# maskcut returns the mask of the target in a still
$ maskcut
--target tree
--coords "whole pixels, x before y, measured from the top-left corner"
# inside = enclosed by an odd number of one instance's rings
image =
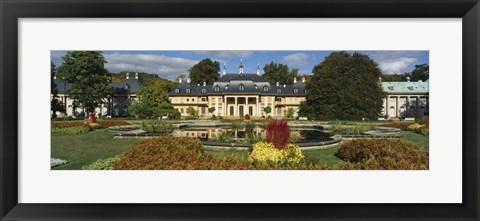
[[[270,106],[266,106],[268,107],[263,108],[264,112],[268,115],[271,111],[272,110]]]
[[[214,81],[218,80],[220,76],[219,73],[220,69],[220,65],[218,61],[212,61],[211,59],[207,58],[202,60],[189,69],[190,74],[189,75],[191,82],[191,84],[203,84],[204,80],[207,84],[213,84]]]
[[[180,117],[178,110],[173,107],[170,100],[166,92],[154,87],[150,86],[141,88],[138,93],[139,99],[129,106],[129,113],[139,118],[156,118],[160,117],[167,116],[172,119],[175,119]]]
[[[429,79],[429,65],[425,64],[421,64],[419,65],[415,65],[415,69],[410,73],[410,80],[413,81],[418,81],[420,80],[425,81]]]
[[[378,81],[381,74],[381,72],[376,63],[367,56],[359,53],[350,54],[346,52],[333,52],[321,63],[313,68],[313,75],[307,83],[307,96],[306,101],[300,107],[300,115],[315,119],[330,120],[330,119],[353,120],[359,120],[363,118],[371,119],[375,119],[379,116],[382,106],[382,100],[384,93]]]
[[[62,64],[59,70],[59,77],[63,78],[71,84],[71,88],[67,92],[74,101],[74,106],[84,108],[89,112],[94,112],[95,108],[100,106],[106,98],[113,94],[113,89],[110,85],[111,75],[104,67],[106,61],[101,52],[95,51],[68,51],[62,58]]]
[[[288,65],[280,64],[278,64],[272,61],[264,66],[264,72],[263,76],[265,80],[274,85],[278,82],[283,85],[284,84],[292,84],[293,82],[294,77],[298,74],[298,69],[293,69],[290,73]]]
[[[208,107],[208,111],[211,115],[214,111],[215,113],[216,108],[215,110],[215,107],[210,107],[209,109]]]
[[[286,115],[288,119],[289,118],[293,118],[293,116],[295,112],[296,111],[292,108],[288,108],[287,111]]]
[[[64,105],[63,104],[58,98],[58,91],[57,86],[54,81],[54,78],[57,74],[56,66],[52,61],[51,64],[51,104],[52,118],[56,118],[57,116],[56,112],[61,111],[64,109]]]
[[[187,114],[190,114],[190,116],[195,117],[198,115],[198,111],[196,110],[192,107],[188,107],[186,111]]]

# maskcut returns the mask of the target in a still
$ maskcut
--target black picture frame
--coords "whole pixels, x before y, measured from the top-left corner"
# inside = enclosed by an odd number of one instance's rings
[[[112,1],[76,0],[15,0],[1,0],[0,7],[1,22],[0,61],[1,72],[0,77],[0,158],[0,220],[186,220],[270,220],[274,219],[287,220],[468,220],[479,220],[479,127],[479,56],[480,6],[477,0],[306,0],[294,1],[270,0],[246,1],[230,0],[145,0],[141,1],[129,0]],[[416,18],[438,18],[451,17],[462,18],[463,61],[462,88],[463,98],[463,203],[459,204],[22,204],[18,203],[18,155],[17,150],[18,140],[18,74],[18,18],[75,18],[77,17],[99,18],[170,17],[212,17],[216,18],[233,17],[276,17],[295,18],[325,17]]]

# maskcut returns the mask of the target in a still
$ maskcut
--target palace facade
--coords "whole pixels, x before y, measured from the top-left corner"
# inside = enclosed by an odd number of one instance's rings
[[[194,85],[190,85],[190,79],[180,79],[176,88],[169,92],[169,96],[172,104],[181,114],[181,116],[189,116],[187,109],[191,107],[198,111],[200,116],[208,116],[213,115],[225,117],[236,117],[248,115],[253,117],[270,116],[286,116],[289,110],[293,111],[293,116],[298,116],[298,111],[300,103],[306,99],[305,77],[300,81],[294,80],[294,83],[289,85],[280,85],[279,83],[272,85],[262,77],[258,65],[256,73],[244,73],[244,67],[240,63],[239,73],[227,73],[226,69],[224,66],[221,78],[216,81],[211,85],[207,85],[206,83]],[[264,110],[265,107],[271,107],[271,112],[267,114]],[[210,107],[216,108],[212,114],[207,111]]]
[[[382,87],[386,95],[383,101],[382,115],[385,115],[389,118],[402,118],[410,116],[418,118],[428,114],[429,110],[429,80],[425,81],[420,80],[415,82],[410,81],[407,76],[407,81],[403,82],[381,82]]]

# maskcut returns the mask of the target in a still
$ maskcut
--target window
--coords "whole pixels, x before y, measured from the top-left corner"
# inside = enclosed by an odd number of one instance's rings
[[[211,102],[214,103],[216,99],[215,98],[211,98]]]
[[[244,85],[242,83],[239,87],[239,90],[242,91],[245,89]]]
[[[175,89],[175,93],[179,93],[179,89],[177,89],[179,88]]]
[[[192,99],[192,102],[195,102],[195,99]]]
[[[294,91],[294,93],[298,93],[298,89],[295,88]]]
[[[203,97],[202,100],[202,102],[206,102],[206,98]]]
[[[277,89],[277,93],[281,93],[281,89]]]
[[[202,93],[206,93],[206,89],[202,89]]]
[[[191,89],[186,89],[186,93],[190,93],[191,91]]]
[[[218,98],[218,102],[223,102],[223,99],[222,98]]]
[[[184,108],[181,108],[180,111],[182,113],[184,113]]]
[[[305,93],[307,93],[307,89],[305,89]]]
[[[215,89],[214,88],[215,92],[219,92],[220,88],[218,85],[214,87],[216,88]]]
[[[268,86],[264,86],[263,89],[264,91],[268,91],[269,90]]]
[[[187,98],[186,101],[189,102],[189,98]]]

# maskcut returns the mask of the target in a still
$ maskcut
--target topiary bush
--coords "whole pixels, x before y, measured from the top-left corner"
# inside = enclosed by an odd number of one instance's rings
[[[249,121],[251,118],[249,114],[246,114],[245,116],[245,120]]]
[[[259,142],[253,145],[253,149],[251,153],[248,158],[249,162],[253,163],[255,165],[276,165],[280,164],[284,165],[291,164],[299,164],[304,157],[300,149],[297,145],[289,144],[283,149],[278,149],[271,143],[263,142]]]
[[[186,137],[178,137],[166,136],[161,138],[149,139],[144,141],[134,146],[121,157],[121,159],[114,164],[114,169],[121,170],[237,170],[252,169],[252,167],[247,163],[236,161],[232,159],[217,159],[204,153],[203,146],[198,140]]]
[[[266,136],[266,140],[271,143],[278,149],[282,149],[286,147],[290,140],[290,128],[286,120],[273,120],[268,123],[267,128]]]
[[[342,144],[337,153],[337,156],[341,159],[351,163],[340,166],[339,169],[354,169],[377,170],[427,170],[429,167],[429,159],[428,152],[421,150],[416,145],[401,140],[391,139],[356,139]]]

